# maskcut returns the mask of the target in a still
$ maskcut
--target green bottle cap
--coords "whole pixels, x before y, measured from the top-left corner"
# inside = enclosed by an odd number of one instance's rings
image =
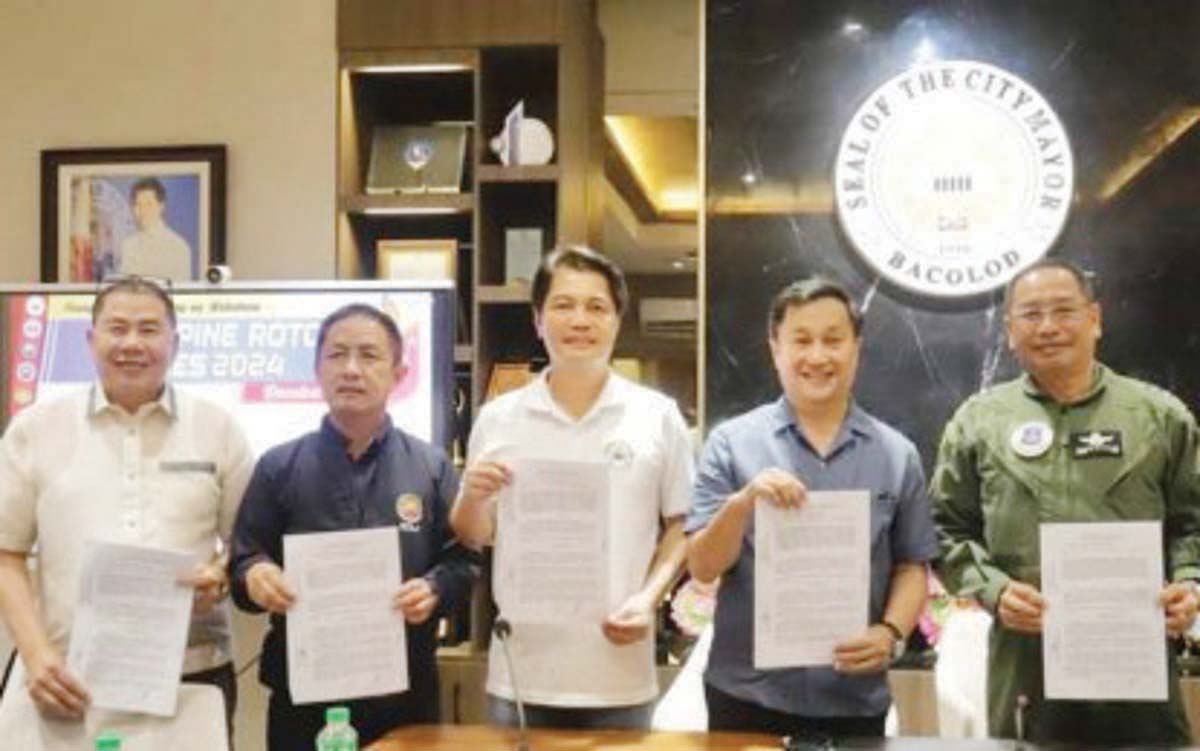
[[[121,737],[114,733],[102,733],[95,739],[95,751],[120,751],[121,747]]]
[[[350,711],[348,707],[344,706],[331,706],[326,709],[325,718],[327,723],[349,723],[350,717]]]

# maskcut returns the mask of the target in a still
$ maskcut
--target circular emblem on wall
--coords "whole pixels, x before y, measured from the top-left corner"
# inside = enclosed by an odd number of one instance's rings
[[[1018,271],[1042,257],[1058,237],[1066,221],[1072,198],[1074,169],[1069,140],[1060,120],[1039,92],[1011,72],[972,60],[923,63],[889,80],[869,95],[852,117],[839,146],[834,175],[837,214],[850,242],[866,261],[886,279],[913,293],[942,297],[958,297],[987,292],[1003,285]]]

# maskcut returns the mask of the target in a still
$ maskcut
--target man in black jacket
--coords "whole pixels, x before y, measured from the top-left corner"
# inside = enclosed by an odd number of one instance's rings
[[[259,679],[271,689],[267,731],[269,751],[287,751],[310,746],[324,722],[325,703],[295,705],[288,689],[286,614],[296,597],[283,575],[282,537],[287,534],[398,526],[402,555],[402,584],[393,602],[406,619],[410,690],[404,693],[336,703],[348,705],[363,747],[398,725],[438,721],[435,618],[466,599],[477,570],[477,555],[456,543],[447,521],[449,508],[457,494],[458,480],[444,452],[394,427],[386,410],[389,395],[405,374],[400,333],[391,317],[368,305],[348,305],[327,316],[318,333],[316,371],[329,411],[319,430],[269,450],[258,462],[235,524],[229,575],[235,602],[242,610],[271,613],[271,628],[264,643]]]

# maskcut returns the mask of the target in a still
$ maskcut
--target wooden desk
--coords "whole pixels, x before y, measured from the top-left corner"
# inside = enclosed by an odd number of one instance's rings
[[[767,735],[732,733],[706,733],[540,730],[536,729],[529,732],[531,751],[780,751],[780,738]],[[427,725],[399,728],[368,747],[367,751],[516,751],[516,730],[476,725]],[[1017,745],[1011,741],[989,740],[958,740],[927,738],[839,739],[835,748],[881,751],[1016,751]],[[1026,744],[1023,751],[1035,751],[1032,745]]]
[[[779,751],[780,743],[778,737],[752,734],[609,731],[581,731],[532,729],[528,732],[532,751],[634,751],[644,749],[651,751]],[[368,747],[368,751],[515,751],[517,735],[516,730],[478,725],[421,725],[397,729]]]

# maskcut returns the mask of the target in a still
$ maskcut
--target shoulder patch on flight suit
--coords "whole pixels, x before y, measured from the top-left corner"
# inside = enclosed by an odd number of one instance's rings
[[[1122,432],[1118,430],[1093,430],[1086,432],[1071,432],[1069,440],[1069,444],[1071,451],[1071,456],[1076,459],[1106,458],[1123,456]]]

